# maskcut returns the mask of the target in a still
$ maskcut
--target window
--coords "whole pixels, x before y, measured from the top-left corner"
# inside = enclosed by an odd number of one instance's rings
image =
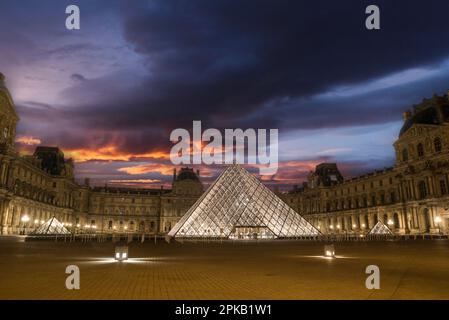
[[[403,149],[402,154],[402,160],[404,161],[408,161],[408,151],[407,149]]]
[[[114,222],[110,221],[108,223],[108,228],[109,230],[113,228],[113,223]]]
[[[420,181],[418,185],[419,195],[420,195],[420,199],[423,199],[427,197],[427,190],[426,183],[424,181]]]
[[[374,194],[371,198],[371,206],[375,206],[376,204],[376,198]]]
[[[396,201],[396,197],[395,192],[391,192],[390,195],[390,201],[391,203],[395,203]]]
[[[441,180],[439,181],[440,185],[441,195],[446,195],[447,193],[447,189],[446,184],[444,180]]]
[[[419,156],[420,158],[424,156],[424,148],[422,144],[423,143],[419,143],[417,147],[418,158]]]
[[[437,151],[437,153],[442,151],[442,146],[441,139],[438,137],[434,139],[434,147],[436,153]]]

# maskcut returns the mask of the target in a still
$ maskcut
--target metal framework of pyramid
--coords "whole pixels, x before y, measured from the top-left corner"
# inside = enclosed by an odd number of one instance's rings
[[[392,231],[383,223],[380,221],[378,221],[376,225],[370,230],[368,234],[371,235],[392,235]]]
[[[33,235],[55,235],[70,234],[70,232],[63,226],[61,222],[59,222],[54,216],[47,221],[36,229],[36,230],[31,233]]]
[[[246,170],[238,165],[231,165],[225,170],[178,222],[167,235],[166,240],[169,241],[173,238],[232,238],[236,239],[273,238],[294,238],[319,235],[320,232]]]

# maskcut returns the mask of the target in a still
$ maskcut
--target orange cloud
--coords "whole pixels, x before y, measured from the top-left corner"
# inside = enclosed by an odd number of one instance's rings
[[[37,145],[41,144],[41,140],[32,136],[18,136],[15,141],[20,144],[26,145],[29,146]]]
[[[82,149],[64,150],[65,154],[73,159],[78,162],[98,160],[109,161],[129,161],[134,158],[135,159],[141,158],[164,159],[169,159],[169,154],[165,152],[160,151],[156,151],[140,154],[135,154],[127,152],[123,152],[117,149],[117,147],[113,145],[103,147],[96,149]]]
[[[135,175],[148,173],[155,172],[159,172],[160,174],[167,175],[172,175],[173,173],[174,166],[172,165],[161,164],[153,163],[149,163],[147,164],[137,165],[135,166],[125,167],[118,169],[118,171],[128,173],[126,174]]]

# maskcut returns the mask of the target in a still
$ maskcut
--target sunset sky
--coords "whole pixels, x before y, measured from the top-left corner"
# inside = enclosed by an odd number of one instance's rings
[[[4,73],[21,119],[17,131],[17,148],[23,152],[31,152],[38,145],[60,146],[66,155],[75,159],[77,180],[88,176],[94,184],[149,186],[170,185],[173,167],[168,157],[171,144],[168,137],[175,128],[191,129],[193,120],[201,120],[204,128],[279,128],[280,169],[276,175],[263,178],[269,185],[278,184],[285,189],[304,180],[310,170],[320,162],[337,162],[344,176],[349,177],[394,164],[393,145],[402,123],[401,113],[426,97],[446,93],[449,88],[449,29],[447,21],[449,6],[448,0],[416,1],[364,1],[356,0],[334,1],[195,0],[175,1],[62,1],[0,0],[0,72]],[[381,8],[381,30],[369,31],[365,28],[365,6],[376,3]],[[81,31],[70,31],[65,28],[65,7],[70,4],[78,4],[81,11]],[[207,184],[222,168],[201,166],[200,170]]]

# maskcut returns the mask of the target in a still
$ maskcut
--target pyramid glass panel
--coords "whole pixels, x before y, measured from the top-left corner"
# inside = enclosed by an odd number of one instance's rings
[[[70,234],[70,232],[64,227],[62,223],[58,221],[55,217],[52,217],[46,222],[40,226],[33,232],[30,234],[35,235],[55,235]]]
[[[376,225],[370,230],[369,234],[372,235],[391,235],[392,233],[391,231],[385,224],[380,221],[378,221]]]
[[[169,233],[166,239],[177,238],[201,238],[205,237],[247,239],[270,238],[287,238],[319,235],[321,233],[295,211],[286,204],[275,194],[266,187],[255,177],[239,165],[233,165],[228,167],[177,223]]]

